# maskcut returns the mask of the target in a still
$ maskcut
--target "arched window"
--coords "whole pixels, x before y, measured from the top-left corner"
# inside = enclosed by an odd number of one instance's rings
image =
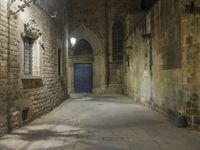
[[[123,57],[123,44],[124,32],[123,25],[121,21],[116,21],[113,25],[113,62],[116,63],[122,63]]]
[[[93,55],[92,47],[91,46],[89,42],[84,39],[81,39],[81,41],[80,39],[76,45],[75,44],[74,53],[75,56],[83,55],[88,56]]]

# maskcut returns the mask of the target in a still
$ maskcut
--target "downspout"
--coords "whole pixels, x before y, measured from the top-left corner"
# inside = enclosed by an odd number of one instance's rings
[[[65,38],[65,46],[64,46],[66,49],[65,53],[66,51],[66,57],[65,62],[66,66],[65,70],[66,74],[65,73],[66,83],[66,93],[67,91],[66,95],[67,93],[67,98],[70,98],[68,86],[68,70],[69,66],[68,64],[69,58],[68,54],[69,56],[68,52],[69,48],[68,37],[69,37],[68,26],[68,13],[67,9],[64,9],[64,24],[65,36],[64,40]]]
[[[105,36],[106,36],[105,50],[106,52],[105,51],[106,57],[105,55],[106,59],[106,82],[107,90],[109,85],[110,79],[109,75],[110,73],[109,58],[109,17],[108,6],[108,2],[109,1],[105,0],[105,18],[106,32]]]
[[[150,81],[150,106],[152,109],[154,104],[153,99],[153,62],[152,47],[152,37],[148,39],[149,43],[148,41],[149,45],[149,67]]]
[[[153,22],[151,21],[153,21],[151,18],[150,25],[150,31],[149,46],[149,63],[150,77],[150,106],[153,110],[154,106],[153,91],[153,47],[152,49],[153,45],[152,47],[153,43],[152,41],[153,39]]]
[[[149,107],[153,109],[154,104],[153,99],[153,61],[152,46],[152,34],[150,30],[150,33],[144,34],[142,34],[143,38],[145,38],[147,42],[148,58],[148,63],[149,79],[150,80],[149,83],[150,84],[149,87],[150,92],[149,95],[150,93],[149,98]]]

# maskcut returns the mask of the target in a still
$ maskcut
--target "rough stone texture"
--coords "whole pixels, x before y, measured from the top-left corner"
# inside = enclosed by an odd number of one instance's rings
[[[143,17],[133,28],[129,30],[129,35],[126,40],[126,47],[131,47],[124,50],[129,58],[129,66],[125,60],[124,67],[125,71],[124,78],[124,93],[134,97],[136,101],[144,103],[158,110],[173,116],[173,117],[177,115],[177,113],[188,116],[188,121],[194,124],[199,124],[199,92],[198,88],[200,83],[198,78],[199,66],[199,43],[200,45],[199,36],[199,13],[192,14],[186,11],[185,5],[190,5],[190,1],[174,1],[161,0],[147,13],[146,17]],[[195,7],[200,7],[199,2],[195,2]],[[125,22],[130,22],[130,18]]]
[[[7,5],[5,0],[0,0],[0,135],[22,125],[27,122],[22,122],[22,112],[27,106],[30,110],[28,117],[28,122],[48,112],[64,100],[67,96],[67,85],[68,84],[70,93],[74,91],[73,67],[75,63],[93,63],[94,82],[93,89],[93,93],[121,93],[122,91],[126,94],[133,97],[137,102],[141,102],[157,110],[167,113],[172,116],[177,116],[177,112],[187,116],[189,122],[193,125],[200,125],[200,102],[199,98],[200,94],[199,67],[200,43],[199,38],[200,14],[200,2],[196,0],[191,10],[191,5],[189,0],[159,0],[151,10],[141,10],[140,5],[141,0],[126,0],[122,1],[114,0],[107,1],[91,0],[71,0],[67,1],[63,0],[58,1],[54,0],[37,0],[36,5],[25,9],[25,13],[20,12],[15,19],[13,18],[8,19]],[[35,18],[42,33],[42,39],[45,45],[41,48],[42,54],[42,75],[38,78],[24,78],[23,45],[21,34],[24,30],[24,25],[32,15]],[[112,31],[113,23],[117,20],[124,21],[125,32],[124,55],[123,64],[117,64],[112,60],[113,56],[112,51]],[[65,46],[68,45],[68,39],[74,35],[78,41],[84,39],[89,42],[93,50],[93,55],[81,57],[73,55],[73,47],[69,52],[69,62],[66,66],[67,55]],[[58,68],[57,55],[57,49],[62,49],[63,61],[62,72],[62,77],[58,77],[57,72]],[[68,36],[66,23],[69,22],[69,36]],[[68,66],[68,83],[67,83],[66,72]],[[57,11],[57,16],[55,17],[53,11]]]
[[[140,100],[139,99],[143,101],[144,104],[146,99],[148,99],[150,95],[149,86],[147,86],[149,83],[149,78],[148,74],[146,75],[144,74],[145,70],[149,68],[148,65],[149,65],[148,60],[148,49],[147,40],[145,39],[141,36],[142,32],[141,31],[138,27],[134,33],[135,34],[131,36],[126,43],[126,47],[131,47],[131,49],[126,49],[126,57],[128,57],[129,58],[125,58],[124,75],[124,84],[125,82],[124,93],[134,97],[136,100]]]
[[[77,38],[77,40],[85,39],[91,44],[93,51],[94,56],[93,65],[94,70],[93,93],[102,93],[109,92],[121,93],[122,89],[121,87],[122,81],[122,65],[118,64],[113,64],[112,57],[112,28],[113,24],[117,19],[122,21],[128,12],[136,12],[140,10],[140,0],[133,1],[129,0],[122,1],[112,0],[107,1],[107,0],[100,1],[96,0],[76,0],[72,1],[68,1],[68,9],[69,31],[69,37],[73,36]],[[79,60],[74,61],[74,56],[69,54],[69,78],[68,76],[69,84],[69,89],[73,94],[74,90],[73,67],[75,63],[92,62],[90,61],[83,60]]]
[[[183,57],[182,59],[183,67],[182,65],[183,73],[183,89],[187,99],[185,99],[189,105],[185,106],[187,107],[187,114],[189,117],[190,123],[191,121],[193,125],[200,125],[200,98],[199,100],[200,92],[200,80],[199,75],[200,71],[199,69],[200,63],[199,59],[200,53],[200,16],[199,14],[193,15],[195,14],[187,14],[189,13],[182,15],[182,44],[182,53]]]
[[[56,25],[54,20],[50,18],[50,14],[49,14],[36,5],[31,5],[31,8],[26,8],[24,13],[20,12],[17,16],[17,20],[12,17],[8,20],[7,5],[6,0],[0,0],[0,134],[5,133],[24,124],[22,121],[22,110],[29,107],[28,122],[46,113],[51,110],[65,99],[67,95],[66,81],[65,77],[66,71],[65,62],[66,58],[65,49],[66,51],[65,45],[63,41],[65,40],[64,33],[60,34],[60,29],[64,29],[64,24],[62,19],[60,22],[63,23],[59,26]],[[40,78],[34,79],[35,78],[24,79],[23,50],[23,44],[21,34],[24,30],[24,24],[28,22],[31,16],[35,19],[42,33],[42,37],[44,44],[42,51],[42,73]],[[57,71],[57,49],[59,48],[63,50],[63,76],[58,78]],[[60,28],[58,31],[58,26]]]
[[[119,95],[90,95],[87,94],[83,95],[72,95],[72,99],[63,103],[63,104],[50,113],[40,118],[28,125],[17,130],[13,133],[0,138],[0,150],[68,150],[178,150],[199,150],[200,145],[199,140],[200,133],[199,132],[187,129],[179,129],[173,126],[164,116],[141,105],[135,104],[133,103],[131,98],[126,97]]]
[[[159,1],[154,8],[154,10],[150,13],[152,30],[150,31],[153,35],[152,42],[153,67],[152,88],[152,95],[155,107],[169,113],[172,111],[178,112],[184,106],[184,102],[181,93],[182,95],[181,62],[181,42],[180,35],[181,37],[180,30],[181,32],[180,25],[180,16],[181,12],[180,7],[181,4],[177,1],[172,1],[171,3],[168,1]]]

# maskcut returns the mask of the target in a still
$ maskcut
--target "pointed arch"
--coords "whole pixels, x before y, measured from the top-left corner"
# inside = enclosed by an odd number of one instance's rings
[[[79,40],[75,46],[74,51],[74,55],[77,56],[83,55],[82,56],[84,55],[91,56],[93,55],[93,51],[91,46],[89,42],[87,40],[83,39],[82,39],[80,40]]]
[[[100,41],[96,35],[96,34],[91,31],[83,25],[73,31],[70,35],[70,37],[75,37],[77,39],[77,43],[81,40],[83,39],[87,41],[88,41],[88,44],[89,42],[91,46],[93,51],[93,54],[96,55],[100,54],[102,51],[103,50],[102,45]]]

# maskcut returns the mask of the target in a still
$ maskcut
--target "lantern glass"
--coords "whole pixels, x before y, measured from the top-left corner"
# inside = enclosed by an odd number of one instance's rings
[[[73,37],[71,38],[70,39],[71,45],[74,47],[76,43],[77,39]]]

